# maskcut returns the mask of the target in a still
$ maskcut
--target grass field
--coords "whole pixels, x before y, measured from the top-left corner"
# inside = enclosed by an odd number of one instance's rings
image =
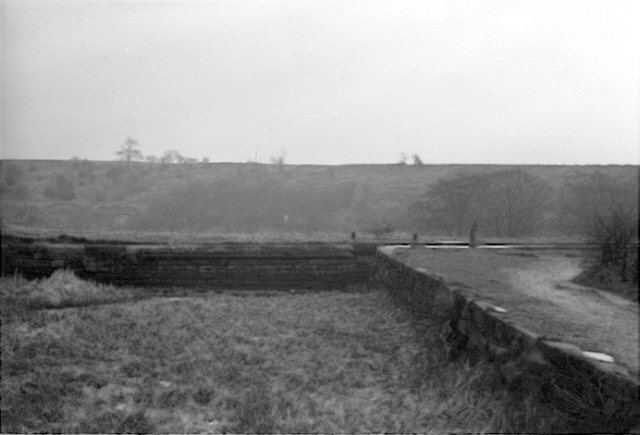
[[[267,297],[218,294],[196,298],[158,297],[82,282],[68,272],[58,272],[50,279],[38,282],[3,278],[0,284],[2,300],[2,371],[1,392],[2,432],[239,432],[438,432],[462,431],[481,432],[556,432],[568,430],[566,419],[525,394],[506,391],[491,366],[481,363],[472,367],[464,362],[446,362],[441,320],[418,323],[384,291],[283,294]]]

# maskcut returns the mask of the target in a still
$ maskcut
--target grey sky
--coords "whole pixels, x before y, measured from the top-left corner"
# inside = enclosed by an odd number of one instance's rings
[[[464,163],[639,164],[639,81],[640,1],[476,1],[159,1],[1,0],[2,63],[2,158],[68,159],[73,156],[109,161],[128,135],[138,139],[144,154],[161,155],[166,149],[176,149],[186,156],[222,161],[268,160],[284,148],[288,163],[388,163],[398,161],[402,152],[419,154],[425,163]]]

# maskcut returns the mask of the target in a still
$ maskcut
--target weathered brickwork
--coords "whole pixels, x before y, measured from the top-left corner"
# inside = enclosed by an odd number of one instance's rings
[[[394,258],[383,248],[377,251],[373,280],[384,285],[399,298],[405,301],[418,318],[433,318],[439,316],[448,323],[449,358],[453,359],[465,355],[472,361],[481,359],[492,361],[504,380],[508,385],[527,390],[537,389],[545,399],[557,407],[575,415],[589,414],[584,418],[596,419],[615,432],[627,432],[640,426],[640,404],[638,396],[638,379],[621,366],[611,363],[604,363],[588,357],[577,346],[548,340],[504,318],[499,307],[477,300],[469,300],[454,288],[447,285],[443,277],[428,273],[423,269],[411,267]]]

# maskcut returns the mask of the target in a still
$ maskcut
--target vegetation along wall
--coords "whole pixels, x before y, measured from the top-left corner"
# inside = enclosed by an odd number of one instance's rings
[[[638,396],[638,379],[629,374],[626,368],[586,357],[578,346],[546,339],[502,318],[501,308],[478,300],[468,300],[445,282],[441,276],[430,275],[423,269],[411,267],[388,255],[388,248],[381,247],[376,254],[375,280],[385,286],[408,305],[418,318],[440,318],[446,321],[445,329],[449,346],[448,357],[452,360],[465,355],[472,361],[485,360],[492,361],[506,383],[515,389],[530,391],[540,390],[541,396],[558,408],[589,419],[595,418],[618,431],[624,432],[640,426],[640,404]]]
[[[183,245],[177,246],[159,245],[93,244],[71,244],[16,240],[2,240],[2,259],[3,275],[18,272],[29,279],[48,276],[56,269],[64,268],[74,270],[79,277],[96,281],[118,285],[157,287],[277,289],[322,289],[343,288],[349,284],[367,279],[372,248],[318,243],[296,244],[264,244],[226,243],[207,245]]]

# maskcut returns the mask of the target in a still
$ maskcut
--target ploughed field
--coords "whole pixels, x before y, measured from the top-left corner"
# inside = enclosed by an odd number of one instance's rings
[[[564,418],[524,394],[516,395],[502,386],[491,366],[482,362],[472,367],[464,361],[446,362],[441,320],[418,323],[385,290],[258,295],[209,294],[198,297],[159,297],[129,289],[99,286],[76,279],[71,273],[59,271],[45,281],[27,282],[15,277],[1,279],[2,358],[1,402],[2,432],[163,432],[270,432],[455,432],[567,431]]]

